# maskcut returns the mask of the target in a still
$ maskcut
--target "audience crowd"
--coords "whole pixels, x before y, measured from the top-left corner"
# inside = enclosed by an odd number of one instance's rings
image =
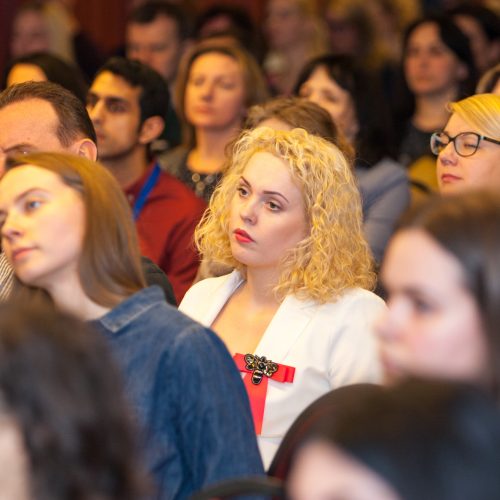
[[[489,0],[267,0],[259,23],[241,6],[219,1],[204,10],[191,1],[141,0],[130,6],[122,45],[107,55],[82,31],[70,0],[23,1],[12,21],[10,59],[2,71],[0,101],[0,496],[22,500],[214,499],[249,494],[260,498],[372,500],[494,500],[500,492],[500,137],[500,8]]]

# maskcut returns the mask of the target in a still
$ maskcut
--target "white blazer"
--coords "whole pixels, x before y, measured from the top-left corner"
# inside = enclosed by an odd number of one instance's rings
[[[264,356],[274,362],[295,367],[294,383],[282,383],[269,379],[261,436],[257,437],[264,464],[267,469],[285,433],[299,414],[312,402],[327,392],[341,386],[362,382],[380,382],[381,374],[375,337],[372,330],[373,321],[385,307],[384,301],[371,292],[359,288],[350,290],[334,303],[319,304],[311,300],[300,300],[293,296],[287,296],[281,304],[253,354]],[[178,309],[209,328],[225,304],[244,279],[236,270],[228,275],[204,280],[194,285],[186,294]]]

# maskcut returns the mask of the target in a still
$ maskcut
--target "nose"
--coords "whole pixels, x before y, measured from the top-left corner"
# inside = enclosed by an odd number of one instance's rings
[[[142,63],[146,65],[150,65],[151,59],[152,58],[151,51],[144,47],[139,47],[141,48],[136,48],[133,52],[133,58],[138,60]]]
[[[204,100],[209,100],[213,97],[213,93],[215,85],[214,83],[207,81],[200,86],[200,97]]]
[[[2,238],[2,243],[5,245],[6,242],[11,242],[15,239],[22,234],[22,230],[21,226],[17,217],[12,214],[8,214],[5,218],[1,227],[0,233]]]
[[[400,336],[402,331],[403,311],[402,306],[395,301],[391,302],[389,298],[387,303],[387,307],[379,316],[375,322],[374,326],[375,332],[379,340],[383,342],[390,342],[395,340]]]
[[[255,202],[251,199],[247,199],[242,202],[240,209],[240,216],[242,220],[249,224],[255,224],[257,220],[257,207]]]
[[[438,156],[438,161],[443,165],[455,165],[459,159],[454,147],[454,145],[451,140],[441,151]]]
[[[91,106],[87,106],[87,110],[90,118],[91,118],[92,122],[98,122],[103,119],[104,111],[104,104],[105,106],[104,100],[100,99],[99,99]]]
[[[308,100],[320,106],[321,106],[321,102],[322,100],[319,94],[319,92],[313,91],[311,91],[307,97],[307,101]]]

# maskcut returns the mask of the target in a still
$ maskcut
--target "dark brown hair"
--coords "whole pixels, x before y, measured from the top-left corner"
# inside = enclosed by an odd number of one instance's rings
[[[497,394],[500,387],[500,337],[498,328],[500,324],[500,233],[499,229],[500,213],[500,197],[494,192],[472,191],[467,193],[434,198],[424,205],[408,213],[401,221],[399,229],[421,229],[434,239],[442,248],[454,255],[462,267],[465,285],[477,303],[481,315],[484,333],[489,344],[490,366],[493,389]]]
[[[336,145],[352,164],[354,157],[354,150],[333,121],[329,113],[317,104],[302,98],[294,97],[280,97],[268,101],[262,104],[254,105],[249,109],[247,118],[242,129],[252,129],[258,126],[265,120],[274,119],[280,120],[293,128],[303,128],[309,133],[323,138],[331,142]]]
[[[13,419],[20,429],[29,466],[28,475],[33,499],[42,500],[87,499],[118,500],[135,500],[142,497],[145,475],[137,455],[135,428],[132,424],[132,416],[124,396],[122,379],[104,338],[83,322],[50,308],[23,303],[11,302],[0,306],[0,389],[2,404],[0,413]]]
[[[17,102],[21,102],[33,99],[37,99],[45,101],[51,104],[58,118],[57,136],[62,145],[67,147],[77,140],[84,138],[90,138],[95,144],[96,140],[96,136],[94,128],[83,102],[71,92],[60,85],[52,82],[36,82],[30,81],[11,86],[0,93],[0,109]]]

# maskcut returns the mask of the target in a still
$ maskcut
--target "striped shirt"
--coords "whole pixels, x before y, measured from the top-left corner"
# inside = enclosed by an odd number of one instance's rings
[[[13,269],[8,261],[4,252],[0,252],[0,301],[5,301],[9,296],[12,290],[14,275]]]

